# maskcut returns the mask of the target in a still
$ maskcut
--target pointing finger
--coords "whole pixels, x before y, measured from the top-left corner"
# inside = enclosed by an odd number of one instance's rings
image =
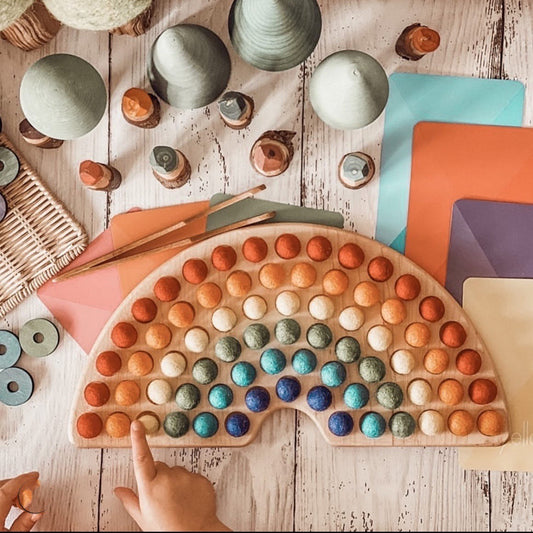
[[[139,485],[149,482],[155,478],[156,474],[156,469],[150,449],[146,440],[144,425],[136,419],[131,425],[131,430],[132,452],[135,476],[138,484]]]

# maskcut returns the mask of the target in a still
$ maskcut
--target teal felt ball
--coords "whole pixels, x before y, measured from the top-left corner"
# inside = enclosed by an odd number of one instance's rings
[[[322,381],[326,386],[334,388],[339,386],[345,381],[346,377],[346,370],[344,366],[340,363],[336,361],[331,361],[324,364],[321,369],[321,377]]]
[[[300,349],[295,352],[292,358],[292,365],[295,371],[299,374],[303,375],[311,373],[315,369],[317,365],[317,359],[315,354],[311,351],[307,349]]]
[[[286,358],[284,354],[279,349],[271,348],[264,351],[261,356],[260,361],[260,365],[264,372],[268,374],[274,375],[279,373],[285,368],[286,364]]]
[[[238,386],[242,387],[246,387],[252,384],[256,377],[256,371],[253,365],[244,361],[242,361],[235,364],[232,368],[231,373],[231,377],[234,383]]]
[[[233,393],[230,387],[224,384],[217,384],[210,389],[208,396],[208,401],[214,408],[219,409],[224,409],[228,407],[232,403],[233,399]]]
[[[359,409],[367,405],[369,398],[369,392],[368,388],[364,385],[360,383],[352,383],[346,387],[343,396],[344,401],[347,406],[352,409]]]
[[[217,433],[219,425],[218,420],[216,416],[209,412],[204,412],[198,414],[193,421],[193,429],[197,435],[203,438],[207,438],[211,437]]]

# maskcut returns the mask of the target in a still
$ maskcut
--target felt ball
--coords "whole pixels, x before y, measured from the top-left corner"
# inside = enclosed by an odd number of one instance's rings
[[[332,245],[330,241],[325,237],[321,236],[315,236],[308,241],[306,248],[307,255],[314,261],[320,262],[324,261],[329,258],[332,252]]]
[[[187,349],[192,352],[197,353],[202,353],[207,347],[209,343],[209,336],[207,332],[202,328],[198,327],[194,327],[187,331],[184,337],[184,342]]]
[[[103,428],[103,423],[99,415],[90,411],[79,416],[76,422],[76,428],[79,435],[83,438],[91,439],[97,437],[101,432]]]
[[[181,412],[175,411],[167,414],[164,420],[163,424],[163,428],[166,434],[174,438],[178,438],[184,436],[188,432],[190,425],[189,419],[185,414]]]
[[[114,393],[114,397],[117,404],[123,406],[130,406],[134,404],[139,400],[141,391],[137,383],[128,379],[123,381],[119,382],[115,389]]]
[[[189,410],[193,409],[198,406],[200,402],[201,396],[200,390],[194,384],[188,383],[184,383],[176,389],[175,401],[179,408],[185,410]]]
[[[237,317],[234,311],[227,307],[221,307],[214,312],[212,316],[212,324],[215,329],[221,332],[227,332],[234,328],[237,323]]]
[[[207,309],[211,309],[217,306],[220,302],[222,298],[222,291],[218,285],[211,282],[207,282],[199,286],[196,292],[196,297],[199,304],[203,307]]]
[[[354,425],[353,419],[347,412],[343,411],[336,411],[329,416],[328,423],[328,430],[335,435],[340,437],[348,435],[352,432]]]
[[[365,357],[360,360],[358,369],[360,375],[363,380],[370,383],[374,383],[380,381],[384,378],[386,372],[386,368],[384,363],[380,359],[376,357],[371,356],[369,357]]]
[[[243,312],[248,319],[255,320],[260,320],[266,314],[267,308],[267,302],[260,296],[254,295],[247,298],[243,303]]]
[[[388,299],[382,304],[381,309],[381,315],[384,321],[388,323],[393,325],[397,325],[404,321],[407,316],[407,311],[405,305],[401,300],[394,298]]]
[[[405,340],[410,346],[419,348],[425,346],[430,342],[431,332],[429,328],[426,324],[418,322],[414,322],[407,326],[404,332],[404,336]]]
[[[276,298],[275,306],[279,313],[285,316],[290,316],[298,312],[300,305],[300,298],[295,292],[291,291],[282,291]]]
[[[397,438],[406,438],[412,435],[416,428],[416,423],[413,417],[409,413],[405,412],[399,412],[392,415],[389,421],[389,427],[393,436]]]
[[[428,296],[423,299],[420,303],[419,308],[419,312],[422,317],[426,320],[430,322],[437,322],[443,317],[445,312],[445,308],[444,304],[441,299],[435,296]]]
[[[433,436],[442,433],[445,429],[445,422],[442,414],[437,411],[433,410],[427,410],[420,414],[418,420],[418,424],[420,429],[422,433],[429,436]]]
[[[465,330],[463,326],[459,323],[454,321],[449,321],[441,326],[439,333],[441,341],[447,346],[454,348],[458,348],[465,343],[467,335]]]
[[[218,245],[213,251],[211,255],[211,260],[214,268],[220,271],[226,271],[231,269],[235,264],[237,260],[237,256],[235,251],[232,246],[222,245]]]
[[[323,289],[326,294],[336,296],[342,295],[348,287],[349,283],[349,279],[347,275],[341,270],[335,269],[330,269],[324,276],[322,282]]]
[[[161,424],[159,419],[155,413],[151,412],[143,412],[138,415],[137,418],[143,425],[145,429],[146,434],[148,435],[156,433],[159,431]]]
[[[142,298],[138,299],[132,304],[131,311],[133,318],[139,322],[143,323],[147,323],[152,321],[156,317],[157,311],[157,306],[153,300],[149,298]]]
[[[110,351],[104,351],[99,354],[96,359],[95,365],[98,372],[103,376],[110,377],[120,370],[122,365],[122,361],[120,357],[116,352]]]
[[[335,361],[329,361],[323,365],[320,372],[322,381],[326,386],[333,388],[340,386],[345,381],[346,377],[346,370],[342,363]]]
[[[361,418],[359,423],[361,431],[366,437],[371,438],[378,438],[383,435],[386,429],[386,424],[385,420],[382,415],[376,412],[372,412],[365,413]]]
[[[342,266],[347,269],[354,269],[359,267],[364,261],[365,256],[363,251],[360,246],[354,243],[347,243],[339,249],[338,256],[338,260],[341,265]]]
[[[301,329],[298,323],[294,320],[289,318],[285,318],[277,322],[275,326],[275,334],[276,338],[281,344],[288,345],[293,344],[298,341],[301,334]]]
[[[286,364],[286,359],[284,354],[279,350],[275,348],[271,348],[264,351],[261,355],[260,361],[260,365],[263,371],[267,373],[272,375],[277,374],[285,368]]]
[[[256,377],[256,371],[253,365],[247,362],[242,361],[237,363],[232,367],[231,374],[232,381],[238,386],[242,387],[246,387],[252,384]]]
[[[202,438],[209,438],[216,434],[218,430],[219,425],[217,417],[213,414],[209,412],[202,412],[197,415],[193,420],[193,429],[196,434]]]
[[[504,432],[505,426],[505,420],[504,416],[500,412],[493,410],[487,410],[480,414],[477,420],[477,427],[481,433],[487,436],[495,436],[500,434]]]
[[[284,259],[292,259],[299,254],[301,249],[301,245],[300,241],[296,235],[290,234],[282,234],[276,239],[275,244],[275,250],[278,256]]]
[[[373,350],[378,351],[386,351],[392,343],[393,339],[392,331],[384,325],[376,325],[369,330],[367,334],[367,341],[369,345]]]
[[[235,412],[230,414],[226,417],[225,424],[225,429],[229,435],[237,438],[244,436],[248,432],[250,427],[250,423],[249,418],[244,414],[239,412]]]
[[[456,367],[462,374],[467,375],[473,375],[477,373],[480,369],[482,363],[480,354],[476,351],[471,349],[465,349],[458,354],[456,358]]]
[[[365,320],[365,316],[363,311],[357,307],[353,306],[349,306],[342,310],[338,318],[340,326],[344,329],[348,331],[356,331],[363,325]]]
[[[307,402],[310,408],[316,411],[324,411],[331,405],[332,401],[332,396],[331,392],[327,387],[321,386],[316,386],[311,388],[308,392],[307,397]]]
[[[120,438],[128,436],[130,432],[130,427],[131,421],[129,417],[124,413],[120,412],[114,412],[106,419],[105,426],[106,431],[110,437],[115,438]]]
[[[245,402],[248,409],[253,412],[261,412],[265,410],[269,407],[270,401],[270,395],[268,391],[263,387],[256,386],[249,389],[245,396]]]
[[[233,394],[232,389],[228,386],[224,384],[217,384],[210,389],[208,396],[208,400],[211,406],[217,409],[224,409],[228,407],[232,404],[233,398]]]
[[[349,336],[345,336],[338,340],[335,346],[335,354],[339,360],[345,363],[351,363],[355,362],[359,359],[361,352],[360,343],[354,338]]]
[[[394,371],[398,374],[404,375],[408,375],[414,368],[416,363],[415,358],[412,352],[408,350],[404,349],[396,350],[391,357],[391,366]]]
[[[218,374],[218,367],[216,363],[211,359],[207,358],[202,358],[195,362],[192,368],[192,376],[198,383],[203,384],[208,384],[215,380]]]
[[[293,368],[298,374],[303,375],[311,373],[316,367],[317,363],[317,359],[315,354],[311,351],[307,349],[298,349],[293,355],[292,360],[292,364]]]
[[[352,383],[346,387],[343,396],[344,401],[347,406],[352,409],[359,409],[367,405],[369,398],[369,391],[367,387],[362,384],[358,383]]]
[[[132,346],[137,340],[137,331],[133,325],[127,322],[118,322],[113,328],[111,334],[111,340],[117,347],[122,348],[128,348]]]
[[[301,391],[301,387],[299,382],[297,379],[290,377],[283,377],[278,380],[276,387],[276,393],[279,399],[285,402],[289,403],[295,400],[299,395]]]
[[[251,324],[247,326],[243,333],[243,340],[247,347],[253,350],[259,350],[266,346],[270,340],[270,334],[267,328],[263,324],[257,323],[255,324]]]
[[[153,358],[147,352],[141,351],[137,351],[132,354],[128,360],[128,371],[136,376],[144,376],[148,374],[152,371],[154,364]]]
[[[426,381],[422,379],[415,379],[408,385],[407,392],[409,398],[412,403],[416,405],[424,405],[431,401],[432,395],[432,389],[430,384]]]
[[[178,328],[182,328],[189,327],[193,323],[195,316],[195,311],[193,306],[189,302],[181,301],[173,305],[170,309],[168,313],[168,319],[172,325]]]
[[[250,290],[252,286],[252,282],[251,278],[249,274],[245,272],[240,270],[236,270],[229,275],[226,281],[226,287],[227,291],[230,295],[238,298],[242,298],[246,296]]]
[[[94,407],[99,407],[105,404],[109,400],[110,396],[110,392],[108,387],[105,383],[101,382],[91,382],[85,387],[84,392],[84,398],[88,404]]]
[[[475,379],[470,385],[468,391],[469,395],[471,399],[474,403],[482,405],[487,404],[491,402],[496,398],[497,394],[497,387],[495,383],[490,380],[486,379]]]
[[[156,349],[162,349],[166,347],[170,344],[172,338],[172,334],[169,328],[164,324],[159,323],[151,325],[146,332],[145,337],[146,342],[151,348]]]
[[[409,301],[413,300],[419,296],[421,290],[421,286],[419,281],[414,275],[408,274],[404,274],[397,279],[395,283],[395,291],[397,296],[403,300]]]
[[[474,430],[475,424],[474,420],[471,414],[464,410],[458,410],[451,413],[448,418],[448,427],[451,432],[455,435],[460,436],[465,436],[469,434]]]
[[[159,405],[165,404],[171,400],[173,391],[171,384],[167,381],[163,379],[155,379],[148,384],[146,391],[146,395],[149,400],[153,403]]]
[[[185,280],[192,284],[199,284],[203,282],[207,276],[208,272],[208,268],[206,264],[203,260],[199,259],[188,259],[184,264],[182,268],[182,274]]]
[[[368,281],[361,282],[355,287],[353,297],[356,304],[362,307],[370,307],[376,304],[380,301],[380,294],[379,289],[375,283]]]
[[[312,264],[303,262],[304,263],[298,263],[293,266],[291,270],[290,277],[292,285],[299,288],[309,288],[315,283],[317,276],[316,270]]]
[[[264,260],[268,252],[268,248],[267,244],[264,239],[257,237],[251,237],[246,239],[242,247],[242,252],[245,259],[249,261],[254,263],[258,263]]]
[[[449,361],[449,357],[448,353],[444,350],[439,348],[432,348],[425,354],[424,359],[424,366],[426,370],[432,374],[440,374],[445,371],[448,367]]]
[[[438,395],[442,402],[448,405],[457,405],[462,401],[464,394],[463,385],[462,387],[461,383],[454,379],[447,379],[442,382],[439,386],[438,391]]]
[[[310,315],[314,318],[318,320],[327,320],[333,317],[335,310],[335,306],[333,300],[329,296],[323,295],[317,295],[312,298],[309,302],[308,308]]]
[[[240,342],[235,338],[230,336],[226,336],[219,339],[215,346],[215,356],[219,359],[225,362],[232,362],[239,358],[240,354],[241,356],[242,348]]]
[[[393,410],[398,408],[403,401],[403,392],[400,386],[395,383],[391,382],[386,382],[379,386],[376,392],[376,398],[379,404],[383,406],[384,408]]]
[[[317,323],[310,326],[307,331],[306,337],[308,342],[313,348],[320,349],[324,349],[328,347],[331,343],[333,339],[333,335],[330,328],[326,324]]]
[[[161,371],[165,376],[173,378],[179,377],[185,370],[187,365],[187,361],[185,357],[182,353],[173,351],[168,353],[161,359],[160,364]]]
[[[153,290],[156,297],[161,301],[165,302],[169,302],[177,298],[179,294],[181,287],[179,281],[175,278],[171,276],[164,276],[159,279],[154,286]]]
[[[371,259],[368,265],[367,270],[369,277],[375,281],[379,282],[383,282],[388,280],[392,276],[394,268],[390,260],[383,256],[378,256]]]
[[[284,283],[285,277],[285,270],[283,266],[279,264],[275,263],[267,263],[260,269],[259,274],[259,281],[265,288],[270,289],[275,289],[279,287]]]

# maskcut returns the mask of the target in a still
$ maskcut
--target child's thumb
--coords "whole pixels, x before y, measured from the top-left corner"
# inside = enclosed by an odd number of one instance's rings
[[[118,487],[114,489],[115,496],[120,500],[125,509],[128,513],[137,523],[140,527],[141,516],[138,497],[131,489],[123,487]]]

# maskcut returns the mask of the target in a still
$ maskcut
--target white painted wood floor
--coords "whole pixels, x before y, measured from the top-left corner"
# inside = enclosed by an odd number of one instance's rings
[[[209,198],[214,192],[238,192],[261,182],[248,165],[247,155],[252,142],[266,129],[296,130],[296,155],[287,173],[268,181],[264,198],[341,211],[347,227],[371,237],[374,233],[379,179],[360,191],[351,192],[341,186],[336,177],[337,164],[344,153],[361,149],[374,157],[379,169],[383,117],[361,131],[343,132],[327,128],[312,111],[308,99],[308,79],[319,61],[334,51],[352,47],[371,54],[381,62],[389,74],[396,71],[519,79],[527,85],[525,126],[532,126],[531,89],[527,83],[533,76],[532,0],[322,0],[323,32],[317,49],[305,64],[284,73],[265,73],[245,64],[230,47],[226,22],[231,0],[156,0],[153,28],[139,39],[62,28],[56,38],[43,49],[26,53],[0,41],[0,112],[6,132],[61,200],[70,208],[92,237],[103,231],[112,216],[135,206],[153,207]],[[527,474],[461,471],[455,449],[334,449],[325,444],[315,427],[307,418],[288,410],[272,415],[255,444],[243,449],[194,449],[154,450],[155,458],[203,473],[216,484],[221,518],[232,528],[244,530],[531,530],[533,526],[533,476]],[[0,479],[37,468],[49,500],[48,510],[38,527],[42,530],[137,530],[111,492],[116,485],[134,486],[129,450],[76,450],[67,440],[67,418],[72,396],[87,357],[66,333],[56,354],[39,362],[26,356],[21,363],[37,380],[33,400],[16,409],[0,405]],[[155,130],[142,131],[125,124],[120,111],[120,97],[129,86],[147,86],[145,66],[151,43],[163,29],[180,22],[195,22],[213,29],[229,47],[233,69],[229,88],[253,95],[258,112],[249,128],[238,133],[223,126],[214,106],[194,111],[177,111],[163,104],[163,121]],[[25,145],[18,134],[18,123],[22,118],[18,98],[19,83],[26,69],[41,56],[57,52],[75,53],[91,62],[107,81],[110,97],[109,111],[95,131],[81,139],[66,143],[57,151],[45,151]],[[156,143],[178,146],[190,159],[194,176],[183,189],[166,191],[151,175],[146,156]],[[419,21],[441,31],[441,48],[418,62],[406,62],[394,54],[394,42],[404,26]],[[124,174],[123,186],[110,195],[84,190],[77,177],[78,163],[87,158],[113,164]],[[27,319],[50,315],[34,295],[0,322],[0,327],[18,329]]]

